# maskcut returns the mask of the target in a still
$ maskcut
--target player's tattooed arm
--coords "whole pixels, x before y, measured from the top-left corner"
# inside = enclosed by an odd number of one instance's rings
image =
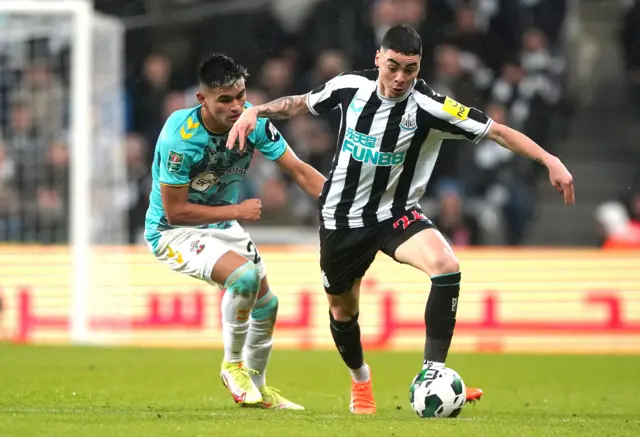
[[[297,95],[295,96],[290,96],[282,97],[267,103],[255,107],[258,112],[258,117],[277,119],[284,119],[310,112],[306,103],[306,95]]]
[[[228,149],[238,148],[238,150],[243,151],[245,147],[245,140],[255,129],[259,118],[282,119],[286,119],[296,115],[300,115],[309,112],[305,95],[299,95],[297,96],[286,96],[264,104],[247,108],[233,126],[229,132],[226,145]]]

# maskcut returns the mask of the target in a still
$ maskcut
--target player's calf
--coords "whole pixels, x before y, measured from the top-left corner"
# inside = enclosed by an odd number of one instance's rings
[[[370,368],[364,361],[360,327],[358,322],[359,312],[358,304],[360,280],[356,280],[351,287],[350,291],[337,295],[327,294],[330,306],[329,316],[330,320],[330,330],[336,346],[352,377],[352,384],[350,404],[350,411],[355,414],[373,414],[377,411],[373,394]]]
[[[251,376],[254,383],[259,389],[266,384],[265,377],[266,369],[273,345],[273,337],[277,316],[279,304],[278,297],[269,290],[264,295],[257,300],[251,312],[249,332],[245,348],[245,362],[248,368],[254,371]]]
[[[258,404],[262,399],[260,392],[253,382],[249,372],[243,362],[243,349],[246,341],[250,323],[250,313],[255,303],[260,284],[259,274],[255,265],[245,259],[243,264],[238,267],[228,276],[224,282],[225,293],[223,297],[221,306],[222,314],[223,336],[225,355],[221,370],[221,377],[224,384],[228,389],[236,402],[244,404]]]
[[[431,288],[425,310],[426,336],[424,355],[425,365],[435,365],[443,367],[446,359],[455,327],[460,287],[461,276],[459,263],[449,245],[437,229],[426,229],[412,236],[397,248],[394,255],[398,261],[414,266],[429,275],[431,279]]]

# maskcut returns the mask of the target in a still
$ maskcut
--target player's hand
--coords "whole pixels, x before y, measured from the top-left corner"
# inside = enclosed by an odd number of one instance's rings
[[[261,215],[262,207],[262,202],[258,199],[249,199],[242,202],[238,205],[238,219],[248,221],[255,221],[260,219]]]
[[[550,182],[555,187],[557,191],[563,194],[565,204],[575,204],[575,199],[574,182],[572,176],[561,161],[558,159],[554,159],[547,166],[549,173]]]
[[[238,140],[238,148],[240,152],[244,151],[246,139],[249,135],[256,128],[258,111],[253,107],[244,110],[242,114],[232,127],[228,135],[227,143],[227,147],[230,151],[235,145]]]

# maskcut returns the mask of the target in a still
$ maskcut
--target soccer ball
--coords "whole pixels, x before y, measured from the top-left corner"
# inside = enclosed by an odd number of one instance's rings
[[[449,368],[438,369],[430,368],[422,370],[414,379],[410,387],[410,402],[413,409],[420,418],[445,418],[449,417],[453,418],[459,415],[466,401],[465,385],[462,379],[457,372]]]

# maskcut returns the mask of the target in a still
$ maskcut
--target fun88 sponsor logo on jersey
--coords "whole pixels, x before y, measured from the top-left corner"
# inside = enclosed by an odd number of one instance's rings
[[[405,159],[405,152],[382,152],[375,150],[377,141],[376,137],[360,133],[351,128],[347,128],[342,146],[342,150],[350,153],[355,160],[378,166],[389,166],[402,164]]]

